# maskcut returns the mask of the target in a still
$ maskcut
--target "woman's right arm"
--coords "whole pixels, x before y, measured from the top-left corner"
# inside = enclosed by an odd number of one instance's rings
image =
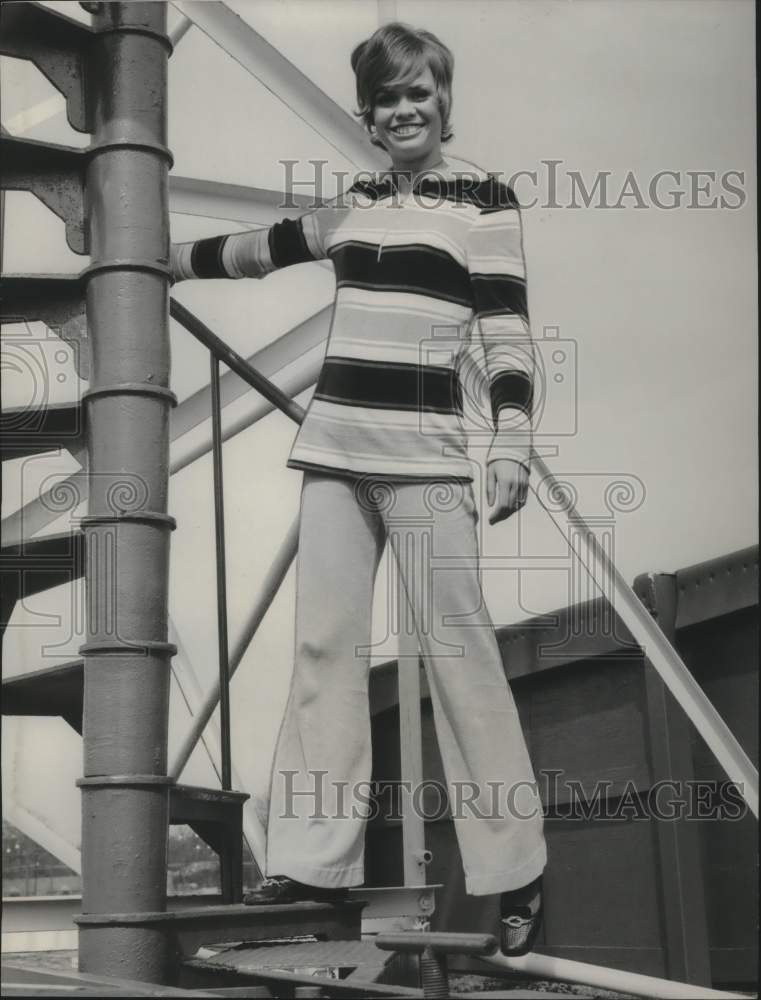
[[[260,278],[278,268],[325,258],[325,233],[333,218],[333,209],[324,207],[307,213],[296,220],[286,219],[268,228],[207,238],[193,242],[172,244],[170,251],[170,265],[175,282],[191,279],[212,278]]]

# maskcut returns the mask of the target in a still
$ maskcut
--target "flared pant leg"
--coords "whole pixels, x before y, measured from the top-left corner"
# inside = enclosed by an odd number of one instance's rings
[[[374,580],[385,543],[384,522],[370,504],[357,504],[354,479],[305,472],[302,489],[299,548],[297,560],[295,658],[290,692],[277,744],[272,772],[267,839],[266,874],[284,874],[308,884],[332,888],[359,885],[363,882],[364,819],[353,807],[355,790],[364,788],[368,795],[372,761],[368,691],[369,654]]]
[[[371,779],[371,758],[368,679],[373,584],[386,538],[390,541],[414,613],[432,699],[435,726],[469,894],[499,893],[526,884],[542,871],[546,861],[540,800],[515,704],[505,677],[493,627],[483,600],[478,571],[477,511],[469,482],[363,482],[307,473],[304,480],[297,590],[295,669],[273,768],[268,831],[267,874],[285,874],[310,884],[331,887],[359,885],[363,880],[364,816],[355,806],[358,790]],[[389,610],[400,620],[403,609]]]
[[[387,531],[414,614],[433,707],[435,727],[468,893],[478,896],[522,887],[541,873],[547,861],[541,802],[515,702],[507,682],[494,628],[483,598],[478,567],[477,510],[470,482],[441,481],[424,484],[397,484],[395,505],[383,513]]]

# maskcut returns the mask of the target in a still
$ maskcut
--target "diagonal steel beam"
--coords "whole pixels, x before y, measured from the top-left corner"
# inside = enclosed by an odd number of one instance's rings
[[[178,651],[172,662],[172,672],[173,676],[191,717],[195,717],[200,710],[203,700],[203,693],[191,658],[183,642],[176,623],[170,614],[169,619],[169,638],[177,647]],[[265,866],[266,836],[262,823],[255,810],[244,808],[243,827],[244,837],[262,875]],[[221,759],[221,743],[219,727],[213,715],[209,720],[200,738],[208,759],[217,777],[222,782],[219,763]],[[232,780],[234,788],[243,788],[244,784],[233,762],[232,767]]]
[[[169,33],[169,37],[173,47],[176,47],[180,40],[184,37],[188,30],[192,27],[192,23],[189,18],[182,16],[180,20]]]
[[[290,526],[263,580],[258,597],[235,642],[230,658],[230,679],[237,670],[265,615],[276,595],[296,555],[298,544],[300,517],[298,513]],[[202,704],[196,708],[191,726],[169,766],[169,774],[178,779],[219,703],[219,681],[215,680],[205,695]]]
[[[174,7],[193,21],[195,25],[303,120],[314,129],[343,156],[361,169],[388,168],[388,157],[371,144],[368,135],[359,123],[328,96],[260,34],[225,4],[216,0],[173,0]]]
[[[7,120],[8,132],[18,137],[22,136],[36,127],[45,123],[58,116],[64,115],[66,108],[66,102],[61,94],[57,93],[52,96],[31,106],[22,110]]]
[[[169,179],[170,212],[179,214],[226,220],[255,225],[271,225],[286,218],[294,218],[314,205],[314,199],[307,196],[270,190],[173,175]]]

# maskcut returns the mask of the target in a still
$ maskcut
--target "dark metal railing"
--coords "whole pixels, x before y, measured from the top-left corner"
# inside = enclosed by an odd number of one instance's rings
[[[217,612],[221,742],[221,782],[223,790],[230,790],[232,782],[230,704],[229,692],[230,676],[227,600],[221,412],[219,365],[220,361],[296,423],[301,424],[306,412],[277,386],[254,368],[183,305],[170,297],[170,315],[210,351],[210,373],[214,498]]]
[[[206,324],[173,298],[170,298],[170,315],[183,326],[216,357],[297,424],[301,424],[305,415],[304,409],[295,402],[277,386],[255,369],[242,357],[212,331]]]
[[[220,712],[222,736],[221,765],[221,783],[224,790],[231,790],[231,746],[230,739],[231,729],[230,720],[228,635],[226,581],[226,564],[221,424],[221,415],[219,381],[219,359],[210,352],[211,395],[212,399],[214,507],[215,517],[215,547],[217,574],[218,661],[220,692]]]

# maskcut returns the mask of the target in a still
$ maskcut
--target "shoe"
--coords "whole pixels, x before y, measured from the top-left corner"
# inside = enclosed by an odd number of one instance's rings
[[[502,893],[500,900],[500,947],[502,954],[508,957],[518,957],[529,953],[532,949],[542,924],[543,914],[542,875],[521,889]]]
[[[264,879],[260,885],[245,895],[242,902],[246,905],[270,905],[309,901],[339,903],[348,900],[348,889],[344,888],[330,889],[301,883],[286,876],[272,876]]]

